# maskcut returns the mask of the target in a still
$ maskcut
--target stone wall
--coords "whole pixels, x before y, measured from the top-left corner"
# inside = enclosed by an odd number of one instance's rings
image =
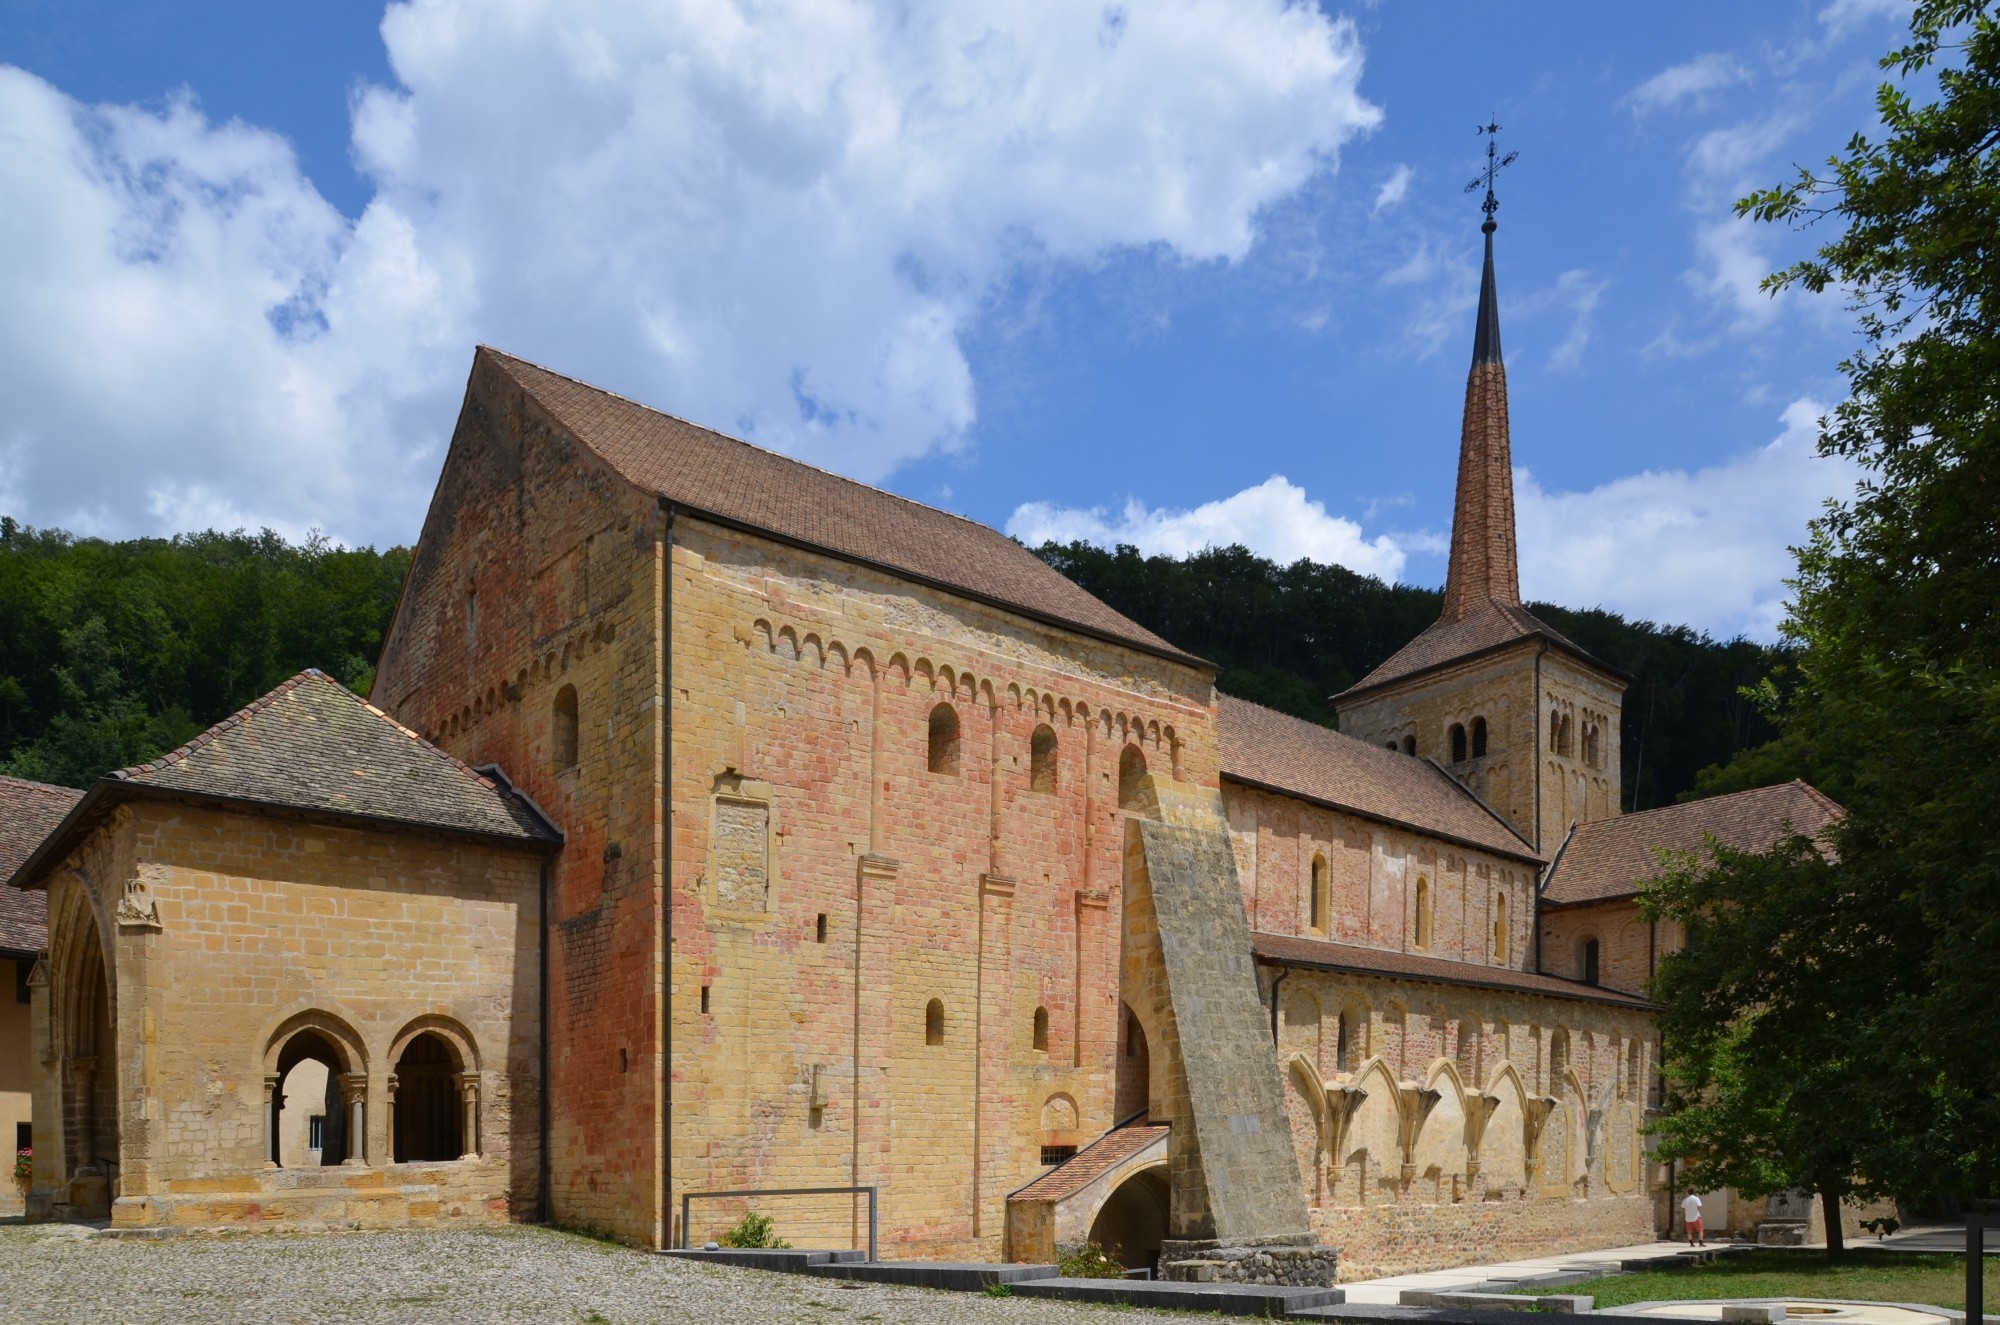
[[[674,526],[671,616],[674,1189],[877,1185],[886,1257],[999,1257],[1006,1195],[1043,1171],[1042,1148],[1085,1145],[1113,1125],[1122,1029],[1118,976],[1122,856],[1121,759],[1154,780],[1215,790],[1218,774],[1208,678],[1190,668],[1025,621],[1002,611],[682,515]],[[797,1244],[856,1246],[865,1207],[841,1197],[755,1200]],[[754,1202],[722,1199],[695,1206],[696,1241],[734,1222]],[[931,768],[932,719],[957,732],[938,771]],[[1036,729],[1046,729],[1038,779]]]
[[[1652,1018],[1642,1010],[1586,1001],[1420,981],[1292,969],[1279,987],[1279,1057],[1285,1075],[1288,1113],[1316,1234],[1342,1251],[1342,1273],[1349,1278],[1441,1267],[1478,1259],[1637,1242],[1651,1238],[1654,1219],[1641,1129],[1654,1052]]]
[[[52,1145],[36,1150],[45,1213],[88,1214],[62,1183],[83,1162],[106,1166],[114,1222],[127,1225],[388,1224],[533,1216],[538,1202],[538,958],[540,853],[148,800],[123,806],[51,875],[50,985],[37,1011]],[[272,1118],[267,1111],[286,1046],[300,1034],[319,1036],[362,1123],[351,1164],[280,1169],[268,1162]],[[467,1158],[396,1163],[391,1143],[392,1080],[406,1047],[427,1030],[454,1047],[454,1091],[473,1091]],[[95,987],[93,951],[103,953],[103,987]],[[128,904],[135,886],[151,915]],[[286,1109],[320,1103],[292,1098]]]
[[[497,367],[480,361],[475,370],[380,663],[372,701],[468,764],[497,763],[567,835],[551,879],[550,991],[551,1197],[555,1219],[653,1245],[663,1233],[661,973],[664,964],[661,879],[665,825],[661,630],[664,521],[658,507],[558,427]]]
[[[1312,937],[1394,951],[1417,951],[1454,960],[1524,969],[1532,966],[1531,924],[1534,911],[1535,866],[1529,862],[1449,845],[1421,833],[1232,782],[1223,783],[1223,799],[1251,928],[1263,932]],[[1320,927],[1310,925],[1314,862],[1324,862],[1328,895]],[[1428,943],[1419,945],[1417,914],[1420,879],[1428,915]]]
[[[1417,757],[1434,760],[1489,804],[1544,854],[1553,852],[1572,823],[1620,814],[1621,685],[1530,639],[1518,647],[1467,660],[1341,705],[1341,730],[1371,743],[1400,745],[1407,736],[1415,739]],[[1455,724],[1469,731],[1480,717],[1488,724],[1487,754],[1454,761],[1450,732]],[[1570,718],[1570,739],[1559,748],[1551,749],[1550,716]],[[1596,742],[1586,747],[1586,728],[1597,728]]]

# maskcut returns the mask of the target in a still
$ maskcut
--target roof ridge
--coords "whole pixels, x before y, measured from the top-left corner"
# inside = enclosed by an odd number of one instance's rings
[[[104,777],[119,780],[134,780],[143,774],[161,771],[185,760],[197,750],[213,742],[224,732],[241,726],[250,716],[271,706],[280,695],[289,694],[309,675],[325,677],[317,668],[308,667],[260,696],[249,704],[211,725],[178,747],[144,763],[111,771]]]
[[[1421,762],[1429,766],[1435,774],[1459,794],[1464,796],[1480,807],[1493,821],[1530,851],[1539,856],[1540,852],[1538,845],[1530,842],[1480,795],[1451,775],[1434,757],[1425,756]],[[1410,758],[1405,755],[1398,755],[1402,758]]]
[[[741,445],[848,485],[884,495],[902,503],[1009,537],[983,521],[911,498],[887,488],[869,484],[770,447],[753,442],[692,419],[644,403],[563,372],[484,343],[479,343],[476,348],[527,366],[639,409],[702,431],[726,441]],[[577,439],[596,453],[597,448],[579,434]],[[524,391],[534,396],[533,389],[517,381]]]

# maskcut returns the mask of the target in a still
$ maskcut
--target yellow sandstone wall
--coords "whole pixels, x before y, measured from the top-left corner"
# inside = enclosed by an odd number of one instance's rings
[[[17,1001],[17,960],[0,958],[0,1144],[4,1144],[5,1176],[0,1179],[0,1217],[23,1213],[23,1189],[12,1180],[18,1126],[32,1121],[32,1056],[29,1004]],[[33,965],[28,959],[19,959],[20,968]]]
[[[418,835],[344,828],[174,804],[143,802],[123,809],[52,876],[53,1042],[59,1051],[66,1036],[72,942],[107,942],[116,1052],[97,1051],[101,1100],[109,1109],[96,1131],[120,1156],[115,1220],[122,1224],[403,1223],[533,1216],[537,1199],[539,855]],[[264,1091],[281,1041],[305,1024],[355,1047],[366,1086],[365,1162],[351,1166],[278,1170],[265,1165]],[[399,1042],[433,1025],[469,1043],[478,1057],[478,1158],[418,1164],[390,1163],[390,1079]],[[151,899],[158,925],[118,922],[118,906],[130,888]]]
[[[1208,677],[1178,664],[1072,636],[959,598],[684,517],[674,531],[671,602],[674,1189],[879,1185],[886,1256],[999,1257],[1006,1193],[1041,1173],[1041,1147],[1088,1143],[1115,1122],[1122,813],[1117,806],[1119,758],[1131,747],[1153,776],[1215,791],[1216,749]],[[862,1207],[837,1198],[775,1198],[751,1202],[798,1245],[857,1245]],[[959,728],[956,772],[928,769],[931,714],[947,704]],[[745,1201],[699,1203],[691,1230],[697,1242],[737,1220]],[[1055,736],[1053,788],[1033,786],[1032,745],[1038,725]],[[928,1042],[927,1008],[939,1004],[941,1043]],[[1035,1045],[1036,1009],[1046,1014],[1046,1047]]]

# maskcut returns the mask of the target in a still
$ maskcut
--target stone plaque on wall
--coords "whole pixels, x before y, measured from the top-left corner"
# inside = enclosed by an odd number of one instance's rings
[[[714,901],[719,910],[762,913],[770,908],[770,805],[766,802],[719,798],[715,801],[714,828]]]

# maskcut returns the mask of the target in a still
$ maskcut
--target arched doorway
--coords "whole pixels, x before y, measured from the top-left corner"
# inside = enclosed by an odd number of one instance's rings
[[[65,1196],[69,1218],[107,1218],[117,1190],[120,1161],[115,1014],[104,950],[94,911],[80,890],[67,901],[56,983],[62,991],[61,1024],[62,1054],[60,1059]]]
[[[1170,1195],[1166,1167],[1162,1164],[1142,1169],[1118,1185],[1093,1219],[1088,1239],[1103,1248],[1108,1255],[1128,1269],[1146,1267],[1157,1273],[1161,1247],[1167,1233]]]
[[[348,1070],[345,1056],[335,1042],[317,1029],[302,1029],[285,1041],[278,1055],[272,1101],[274,1123],[271,1160],[284,1168],[343,1164],[348,1156],[348,1111],[344,1106],[341,1078]]]
[[[394,1066],[394,1125],[393,1152],[394,1162],[434,1162],[460,1159],[472,1148],[466,1144],[461,1082],[466,1069],[456,1048],[445,1037],[427,1030],[411,1040]]]

